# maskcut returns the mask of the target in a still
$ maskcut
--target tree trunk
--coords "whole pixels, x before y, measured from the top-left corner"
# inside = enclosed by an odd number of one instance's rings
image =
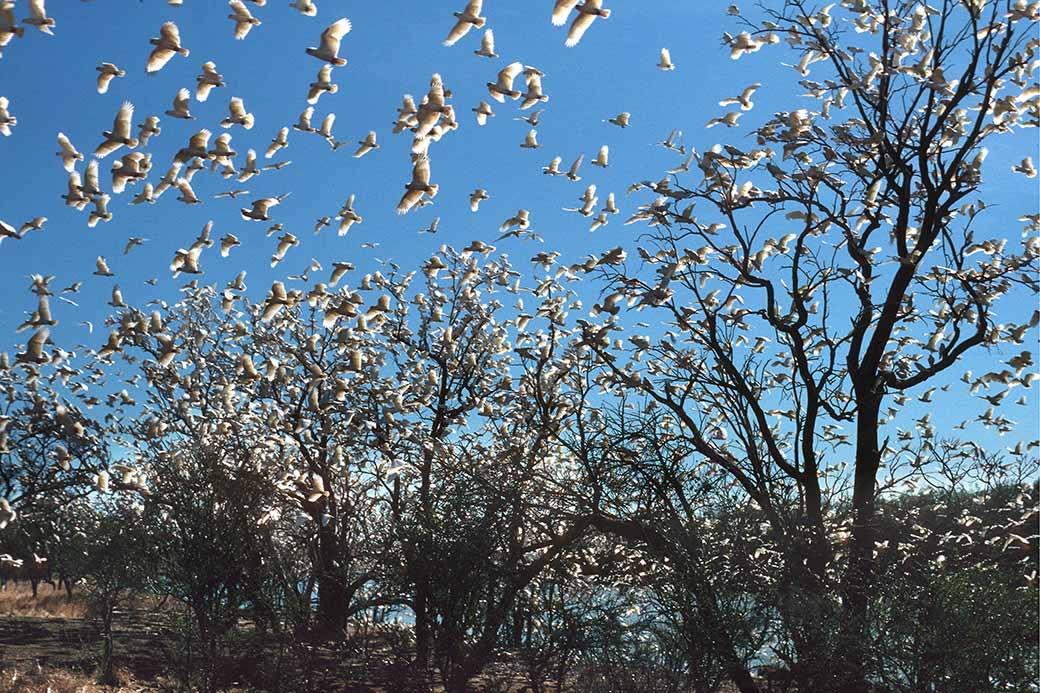
[[[339,633],[345,627],[346,599],[346,592],[342,583],[333,576],[323,574],[319,576],[318,585],[319,623],[321,630],[331,635]]]
[[[833,635],[842,615],[833,603],[831,588],[822,581],[808,565],[803,563],[806,559],[800,552],[794,551],[786,559],[785,571],[781,578],[779,610],[781,618],[789,632],[799,672],[798,685],[807,690],[833,690],[835,683],[835,644]],[[812,545],[804,545],[805,549],[812,551]]]
[[[429,588],[424,578],[417,581],[413,609],[415,620],[414,629],[416,645],[416,655],[414,665],[416,675],[422,677],[422,681],[428,681],[428,675],[432,652],[432,637],[429,610]]]
[[[453,670],[450,675],[445,671],[445,689],[447,693],[467,693],[469,690],[469,677],[463,666],[458,666],[453,668]]]
[[[839,664],[838,669],[840,690],[852,693],[864,693],[868,690],[867,677],[867,662],[869,651],[868,613],[874,566],[875,510],[876,476],[880,463],[880,452],[878,440],[878,420],[882,395],[873,388],[860,403],[857,418],[857,443],[853,501],[853,521],[847,571],[845,575],[842,593],[842,625],[839,637]]]
[[[337,560],[339,556],[339,547],[334,528],[331,523],[319,529],[318,564],[318,612],[319,627],[322,633],[330,636],[340,633],[345,626],[347,606],[347,595],[345,586],[336,569]]]
[[[415,619],[416,658],[413,666],[417,675],[422,677],[422,681],[428,682],[432,655],[433,641],[430,607],[432,592],[430,581],[431,577],[428,562],[431,520],[433,513],[431,490],[432,486],[431,480],[433,460],[432,450],[425,450],[422,461],[419,500],[420,524],[418,536],[410,557],[409,572],[414,579],[415,589],[413,608]],[[437,437],[440,426],[436,421],[432,427],[433,437]],[[441,397],[443,398],[446,378],[441,379]]]
[[[733,667],[727,667],[726,673],[733,682],[742,693],[758,693],[759,690],[747,668],[742,666],[735,666]]]
[[[113,606],[107,595],[103,598],[102,609],[103,647],[102,682],[107,685],[115,685],[117,682],[114,667],[114,645],[112,632]]]

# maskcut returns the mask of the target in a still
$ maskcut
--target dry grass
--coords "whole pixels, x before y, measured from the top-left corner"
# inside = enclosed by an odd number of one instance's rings
[[[83,673],[66,670],[33,668],[10,668],[0,671],[0,693],[92,693],[129,692],[146,690],[134,683],[128,675],[117,675],[121,685],[117,687],[102,686],[93,678]]]
[[[0,693],[34,693],[46,691],[56,693],[84,693],[91,691],[100,690],[94,681],[85,676],[66,671],[26,671],[15,669],[5,669],[0,674]]]
[[[0,591],[0,615],[76,619],[85,617],[86,609],[82,599],[74,593],[72,601],[68,601],[64,590],[54,590],[47,584],[41,584],[36,599],[32,597],[30,584],[24,581],[17,583],[9,582],[6,590]]]

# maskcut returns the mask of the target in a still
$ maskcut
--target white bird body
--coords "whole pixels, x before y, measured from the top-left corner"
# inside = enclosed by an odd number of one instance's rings
[[[152,38],[148,40],[154,47],[149,56],[146,67],[146,72],[153,73],[162,69],[176,53],[185,57],[189,57],[190,51],[182,46],[179,29],[174,22],[168,21],[161,26],[159,38]]]
[[[196,90],[196,100],[203,103],[207,100],[212,89],[226,86],[222,75],[217,72],[215,63],[208,61],[202,65],[203,72],[196,76],[197,85]]]
[[[586,0],[575,7],[573,2],[569,0],[563,0],[562,5],[569,5],[575,9],[577,13],[569,29],[565,43],[565,47],[574,47],[579,43],[588,29],[597,18],[608,19],[611,15],[611,10],[602,8],[602,0]],[[554,8],[553,21],[557,23],[557,12]],[[570,11],[568,6],[563,21]],[[562,3],[558,1],[557,6]]]
[[[441,45],[448,46],[452,46],[468,33],[472,27],[481,28],[486,24],[486,18],[479,16],[482,9],[483,0],[469,0],[463,11],[453,13],[456,18],[456,22],[446,38]]]
[[[98,256],[95,263],[96,269],[93,274],[97,276],[105,276],[109,277],[114,276],[107,264],[107,260],[102,256]]]
[[[300,115],[296,123],[292,127],[297,131],[314,133],[318,131],[311,125],[311,119],[315,108],[308,106]]]
[[[102,94],[107,93],[110,84],[113,79],[117,77],[123,77],[126,71],[119,69],[115,64],[104,62],[95,69],[99,74],[97,80],[97,93]]]
[[[404,214],[416,206],[425,195],[434,198],[438,191],[438,184],[430,184],[430,164],[429,157],[425,154],[419,156],[414,163],[411,181],[405,185],[406,190],[397,207],[397,214]]]
[[[240,182],[245,182],[249,180],[253,177],[260,174],[261,170],[256,165],[256,151],[253,149],[247,149],[246,162],[239,174],[237,180]]]
[[[287,292],[284,285],[281,281],[275,281],[272,285],[272,287],[265,304],[264,310],[261,316],[262,322],[270,322],[282,308],[287,306],[295,302],[295,298],[291,298]]]
[[[241,217],[246,220],[261,221],[269,221],[268,211],[271,207],[279,205],[286,195],[280,195],[282,196],[263,198],[253,201],[250,208],[240,208]]]
[[[332,130],[336,117],[336,113],[330,113],[325,116],[320,127],[316,132],[316,134],[320,135],[331,143],[334,141]]]
[[[284,148],[288,147],[288,143],[287,139],[289,128],[287,127],[282,127],[279,131],[275,138],[273,138],[265,153],[265,158],[271,159],[275,153]]]
[[[572,211],[577,212],[584,216],[591,216],[598,201],[596,194],[596,184],[590,184],[579,199],[583,202],[582,206],[578,208],[564,208],[565,211]]]
[[[730,127],[737,127],[738,123],[737,122],[742,115],[741,111],[735,111],[727,113],[720,117],[713,118],[707,123],[706,128],[711,128],[720,124]]]
[[[718,102],[720,106],[740,105],[741,110],[746,111],[751,110],[754,104],[751,100],[751,97],[757,89],[761,87],[761,84],[755,83],[745,88],[739,96],[722,99]]]
[[[175,184],[181,194],[176,199],[186,204],[201,204],[201,200],[197,196],[192,188],[188,179],[184,178],[178,178]]]
[[[107,205],[111,198],[106,194],[93,197],[94,208],[89,215],[87,224],[89,228],[94,228],[99,221],[109,222],[113,217],[112,213],[107,210]]]
[[[82,191],[82,182],[79,173],[73,169],[70,173],[67,184],[67,192],[61,196],[65,201],[66,206],[70,206],[75,207],[81,211],[89,201],[89,197]]]
[[[9,113],[9,99],[5,96],[0,96],[0,134],[7,136],[11,136],[11,128],[17,125],[17,118]]]
[[[322,94],[327,93],[334,94],[338,92],[338,85],[331,81],[331,76],[333,67],[330,63],[320,69],[315,81],[310,84],[307,99],[307,103],[311,105],[315,105]]]
[[[584,154],[580,154],[574,161],[566,173],[566,177],[573,182],[581,181],[581,176],[577,174],[584,159]]]
[[[494,34],[492,29],[486,29],[482,38],[481,47],[473,52],[480,57],[496,58],[500,56],[494,52]]]
[[[124,193],[127,183],[133,184],[146,177],[151,167],[151,155],[140,152],[131,152],[114,162],[111,170],[112,178],[112,189],[114,193]]]
[[[103,193],[99,186],[99,174],[98,176],[99,165],[97,159],[92,159],[88,164],[85,170],[83,183],[80,189],[84,194],[95,196]]]
[[[29,340],[26,347],[26,351],[16,354],[15,360],[19,363],[27,363],[44,364],[49,363],[52,359],[52,355],[44,351],[44,347],[48,340],[50,331],[46,328],[39,328]]]
[[[521,148],[530,149],[536,149],[541,146],[537,140],[537,130],[531,128],[527,134],[523,143],[519,144]]]
[[[197,119],[190,112],[189,104],[190,98],[190,91],[186,88],[180,88],[175,96],[171,109],[165,111],[165,114],[178,119],[192,120]]]
[[[476,113],[476,118],[479,126],[485,126],[488,118],[495,115],[490,106],[486,101],[481,101],[476,108],[471,109]]]
[[[478,212],[480,202],[491,198],[490,197],[485,189],[481,188],[476,188],[470,195],[469,200],[471,212]]]
[[[139,124],[139,130],[138,137],[140,146],[145,147],[152,136],[158,136],[162,131],[159,125],[160,120],[158,116],[148,116],[143,123]]]
[[[304,50],[308,55],[336,66],[343,66],[347,64],[347,60],[338,56],[340,46],[342,38],[351,31],[352,25],[349,19],[341,18],[326,28],[321,34],[319,47],[315,48],[311,47]]]
[[[358,141],[359,147],[354,154],[354,158],[360,158],[371,151],[378,148],[376,131],[370,131],[365,139]]]
[[[63,166],[67,172],[72,172],[75,166],[75,162],[85,159],[83,155],[72,144],[68,137],[61,132],[58,132],[57,139],[61,150],[55,154],[62,158]]]
[[[316,16],[318,11],[317,5],[311,0],[295,0],[288,5],[292,8],[296,9],[303,15],[311,17]]]
[[[500,70],[494,83],[490,82],[486,83],[487,88],[492,97],[500,103],[504,103],[506,95],[515,100],[519,99],[521,95],[520,91],[513,88],[513,83],[515,79],[524,69],[523,64],[519,62],[513,62]]]
[[[1012,171],[1024,175],[1028,178],[1033,178],[1037,176],[1037,170],[1030,156],[1026,156],[1017,164],[1012,167]]]
[[[523,100],[520,107],[522,111],[528,109],[539,103],[548,101],[549,97],[543,93],[542,88],[541,75],[536,71],[529,71],[526,78],[527,90],[522,96]]]
[[[29,0],[29,4],[30,16],[22,20],[27,25],[34,26],[40,31],[49,35],[53,35],[52,29],[56,24],[54,19],[46,16],[45,0]]]
[[[246,111],[243,99],[239,97],[231,97],[229,104],[229,115],[221,121],[221,126],[225,128],[229,128],[237,124],[248,130],[252,129],[254,125],[254,115]]]
[[[340,211],[338,216],[340,221],[337,235],[342,236],[346,235],[354,224],[359,224],[363,222],[363,218],[354,209],[354,195],[352,194],[348,199],[345,205]]]
[[[524,230],[530,227],[529,211],[525,209],[519,209],[516,215],[508,219],[501,224],[499,230],[504,232],[509,230],[514,226],[520,230]]]
[[[675,66],[671,59],[669,48],[661,48],[660,53],[660,58],[657,67],[664,71],[671,71],[675,69]]]
[[[126,255],[134,248],[146,242],[146,239],[138,237],[132,237],[128,239],[128,240],[124,248],[124,255]]]
[[[523,115],[513,119],[518,120],[528,123],[531,127],[537,127],[540,122],[540,117],[544,110],[545,109],[539,109],[530,113],[531,114]]]
[[[228,18],[235,22],[234,37],[238,40],[244,39],[249,33],[253,26],[258,26],[262,23],[259,19],[255,18],[241,0],[229,0],[228,4],[232,11]]]
[[[230,143],[232,137],[230,133],[223,133],[218,136],[214,142],[213,148],[207,152],[207,157],[212,160],[217,164],[231,165],[231,159],[238,154],[231,148]]]
[[[104,141],[95,149],[94,156],[102,158],[117,150],[124,145],[132,149],[136,147],[139,141],[131,136],[131,127],[134,105],[126,100],[121,106],[114,120],[112,131],[103,131]]]

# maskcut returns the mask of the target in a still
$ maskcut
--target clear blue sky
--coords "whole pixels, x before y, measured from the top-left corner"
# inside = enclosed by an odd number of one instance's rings
[[[243,243],[224,260],[215,247],[202,254],[203,282],[223,282],[245,268],[250,298],[260,301],[274,279],[300,272],[313,256],[328,269],[335,260],[353,261],[364,272],[378,256],[414,268],[442,243],[463,247],[472,239],[495,240],[498,224],[526,206],[545,246],[512,239],[495,244],[521,266],[538,250],[559,250],[570,260],[623,243],[632,250],[641,227],[621,224],[645,197],[624,195],[631,181],[660,178],[678,156],[653,145],[675,127],[683,129],[686,143],[703,151],[716,142],[749,143],[749,128],[773,113],[815,103],[799,96],[795,72],[777,66],[781,54],[765,50],[734,63],[721,43],[722,31],[740,31],[720,0],[611,0],[612,18],[595,22],[577,49],[564,48],[565,28],[550,25],[550,1],[486,0],[484,12],[495,32],[498,60],[474,56],[482,32],[474,30],[451,49],[440,45],[465,0],[363,2],[318,0],[319,16],[308,19],[280,0],[249,8],[263,22],[242,41],[234,40],[225,1],[187,0],[178,8],[157,0],[50,0],[47,11],[58,21],[53,37],[27,26],[25,38],[12,40],[0,60],[0,89],[19,121],[11,137],[0,138],[1,219],[15,226],[39,214],[50,218],[45,231],[0,245],[0,330],[11,346],[24,340],[12,331],[35,306],[27,275],[56,274],[52,288],[85,279],[78,309],[53,299],[58,344],[100,346],[104,334],[87,335],[79,320],[103,321],[113,284],[119,283],[127,302],[140,306],[156,296],[173,302],[186,276],[173,280],[167,267],[176,249],[189,246],[207,220],[214,220],[214,239],[232,231]],[[113,221],[87,229],[87,214],[62,205],[67,176],[57,156],[56,132],[63,131],[88,158],[125,99],[135,103],[134,126],[150,114],[161,115],[162,134],[147,145],[153,156],[153,181],[166,170],[173,153],[203,126],[219,134],[230,96],[240,96],[257,119],[254,130],[231,129],[239,163],[250,146],[261,154],[281,126],[292,124],[304,108],[307,89],[322,63],[304,54],[328,24],[345,15],[355,26],[340,48],[350,64],[333,72],[340,92],[320,97],[312,124],[335,111],[335,137],[353,141],[376,129],[382,148],[357,161],[351,145],[334,152],[319,137],[290,130],[290,147],[274,157],[293,165],[240,183],[199,172],[192,185],[205,205],[183,206],[172,189],[154,205],[128,205],[139,185],[112,199]],[[409,134],[390,135],[402,94],[424,95],[432,72],[440,72],[451,91],[461,127],[432,147],[432,172],[441,189],[434,205],[399,218],[393,210],[410,176]],[[483,84],[514,59],[543,70],[548,101],[538,132],[541,150],[520,149],[528,125],[514,120],[519,105],[491,102]],[[1000,140],[986,165],[996,181],[990,197],[1013,239],[1020,233],[1017,215],[1036,210],[1036,183],[1011,174],[1008,166],[1037,145],[1033,135]],[[263,236],[267,225],[243,221],[237,211],[252,199],[291,191],[292,195],[271,214],[302,241],[276,270],[268,266],[277,238]],[[596,183],[602,200],[613,190],[623,213],[593,235],[588,232],[590,220],[567,212],[588,183]],[[190,57],[175,56],[157,76],[144,75],[149,40],[169,18],[177,22]],[[707,120],[726,111],[716,103],[753,82],[764,82],[743,128],[704,130]],[[332,226],[314,236],[315,219],[336,212],[351,192],[365,221],[340,239]],[[194,100],[195,77],[206,60],[213,60],[228,83],[200,104]],[[541,167],[560,154],[565,169],[579,152],[587,155],[580,184],[541,175]],[[164,115],[179,87],[191,88],[193,121],[176,120]],[[95,92],[95,67],[106,60],[127,71],[103,96]],[[488,99],[498,115],[480,128],[469,109]],[[487,188],[491,196],[474,215],[468,209],[468,193],[476,187]],[[611,167],[603,171],[588,164],[602,143],[610,146]],[[668,46],[678,70],[665,73],[655,68],[660,47]],[[91,277],[96,255],[106,256],[116,278]],[[602,121],[622,111],[632,112],[632,126],[624,131]],[[244,198],[213,200],[213,194],[238,187],[251,190]],[[101,161],[102,187],[110,186],[109,167],[126,149]],[[124,258],[123,247],[131,235],[150,239]],[[437,236],[415,233],[440,215]],[[17,2],[19,19],[27,14],[27,2]],[[1036,424],[1029,424],[1025,438],[1037,438]]]

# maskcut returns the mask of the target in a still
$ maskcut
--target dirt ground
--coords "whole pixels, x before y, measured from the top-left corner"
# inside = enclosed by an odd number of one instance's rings
[[[177,651],[177,636],[171,622],[172,609],[135,607],[117,611],[114,623],[114,647],[120,688],[98,686],[97,681],[102,642],[79,596],[68,602],[63,592],[52,592],[50,586],[42,586],[35,600],[26,584],[0,591],[0,693],[68,693],[177,691],[176,660],[184,654]],[[320,691],[324,693],[385,693],[421,690],[408,676],[406,663],[412,653],[385,637],[357,634],[335,647],[297,643],[292,653],[273,636],[258,636],[247,621],[240,628],[245,635],[226,659],[223,673],[227,691]],[[518,671],[495,667],[473,682],[475,691],[518,693],[526,689]],[[305,667],[311,674],[303,681],[298,673]],[[273,682],[272,672],[288,678]]]
[[[51,591],[49,586],[41,586],[38,599],[33,600],[28,585],[10,586],[0,594],[0,691],[31,691],[33,679],[37,679],[41,690],[63,691],[66,687],[47,680],[46,674],[67,678],[72,690],[80,690],[92,683],[100,653],[100,641],[96,629],[85,617],[85,609],[79,600],[68,601],[63,593]],[[157,629],[138,612],[118,613],[114,637],[115,647],[122,670],[121,677],[130,681],[152,681],[163,669],[162,653],[166,650]],[[142,684],[136,684],[126,690],[142,690]]]
[[[102,642],[79,597],[68,602],[63,592],[56,592],[44,584],[34,600],[28,586],[19,584],[0,592],[0,693],[90,693],[94,691],[147,691],[170,690],[176,687],[175,661],[179,656],[171,609],[131,608],[117,611],[114,621],[114,647],[119,677],[126,684],[116,689],[96,686]],[[352,693],[409,690],[407,675],[403,671],[407,654],[381,638],[353,638],[335,648],[297,643],[292,653],[274,637],[258,637],[247,622],[242,625],[244,636],[226,661],[223,674],[230,683],[227,690],[307,690]],[[279,685],[269,685],[259,672],[266,667],[268,680],[272,671],[282,671],[287,676],[299,675],[303,656],[311,676],[304,686],[298,679]],[[507,690],[511,687],[496,687],[490,690]]]
[[[78,691],[96,680],[101,642],[93,625],[88,620],[48,617],[0,615],[0,692],[62,690],[45,684],[42,677],[40,688],[4,685],[4,674],[20,673],[23,680],[29,675],[40,672],[70,674],[79,684],[68,689]],[[155,624],[137,614],[123,613],[115,628],[114,641],[119,678],[127,683],[117,691],[148,691],[169,690],[175,685],[168,668],[172,652],[170,640]],[[360,668],[353,658],[336,660],[335,653],[318,651],[313,668],[315,673],[314,690],[372,692],[388,690],[385,686],[344,684],[352,678],[351,669]],[[242,687],[231,686],[231,690],[258,690],[249,680],[256,656],[246,655],[229,664],[241,674]],[[97,687],[96,690],[112,691],[112,688]]]

